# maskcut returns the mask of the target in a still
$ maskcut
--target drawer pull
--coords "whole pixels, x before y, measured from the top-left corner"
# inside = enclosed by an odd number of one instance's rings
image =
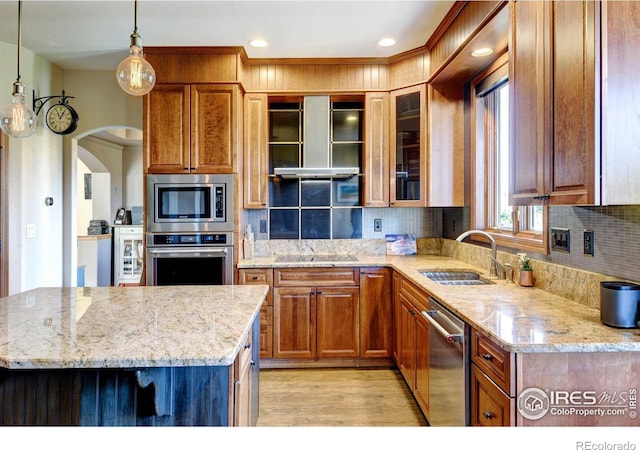
[[[488,361],[492,360],[493,356],[491,354],[487,353],[483,354],[482,353],[482,358],[483,358]]]
[[[258,276],[254,276],[256,275],[252,276],[252,280],[258,280]]]
[[[481,414],[487,419],[492,419],[494,417],[492,413],[488,411],[485,411]]]

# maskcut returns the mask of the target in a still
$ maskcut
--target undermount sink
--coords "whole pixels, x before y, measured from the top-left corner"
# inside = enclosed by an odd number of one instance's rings
[[[426,270],[420,270],[419,272],[424,276],[442,285],[483,285],[494,284],[492,281],[488,280],[477,273],[469,271],[447,270],[436,271]]]

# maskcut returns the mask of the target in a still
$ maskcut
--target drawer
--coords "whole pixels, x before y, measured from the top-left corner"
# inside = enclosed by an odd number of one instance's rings
[[[285,268],[281,269],[274,269],[274,286],[303,286],[307,287],[316,286],[359,286],[359,269],[355,268],[322,268],[318,269],[308,268]]]
[[[260,314],[260,322],[261,326],[268,325],[272,325],[273,323],[273,306],[264,304],[261,309]]]
[[[397,292],[399,293],[408,300],[413,303],[416,308],[428,310],[428,295],[423,291],[412,283],[405,279],[400,276],[398,280],[399,285],[397,288]]]
[[[238,273],[239,280],[238,283],[242,285],[259,284],[265,284],[271,286],[273,285],[273,269],[240,269]],[[272,289],[270,289],[267,294],[264,305],[272,305]]]
[[[471,383],[471,426],[509,426],[516,423],[513,420],[515,412],[515,399],[510,398],[499,388],[476,366],[472,364]]]
[[[246,369],[247,365],[251,363],[252,359],[252,334],[251,329],[247,336],[241,345],[239,352],[236,358],[235,364],[234,375],[237,380]]]
[[[244,285],[249,284],[266,284],[271,286],[273,283],[273,269],[239,269],[239,283]]]
[[[474,330],[472,332],[472,344],[471,353],[473,362],[479,367],[501,388],[509,395],[513,395],[512,390],[513,383],[511,377],[513,361],[512,360],[512,354],[501,348],[496,344],[485,336]]]

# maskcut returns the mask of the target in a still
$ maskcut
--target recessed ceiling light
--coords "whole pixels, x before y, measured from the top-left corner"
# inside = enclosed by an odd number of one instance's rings
[[[473,51],[472,51],[471,55],[474,57],[480,57],[487,56],[493,53],[493,49],[486,47],[484,48],[480,48]]]
[[[395,45],[396,43],[395,39],[391,38],[384,38],[379,41],[378,40],[378,45],[384,47],[389,47]]]
[[[249,40],[248,44],[253,47],[260,48],[266,47],[268,44],[265,40],[261,39],[254,39],[250,41]]]

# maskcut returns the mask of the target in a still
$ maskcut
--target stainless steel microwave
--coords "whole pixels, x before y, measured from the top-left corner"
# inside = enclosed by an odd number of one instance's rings
[[[232,174],[217,174],[213,175],[195,174],[155,174],[146,176],[146,232],[178,232],[233,231],[234,179]]]

